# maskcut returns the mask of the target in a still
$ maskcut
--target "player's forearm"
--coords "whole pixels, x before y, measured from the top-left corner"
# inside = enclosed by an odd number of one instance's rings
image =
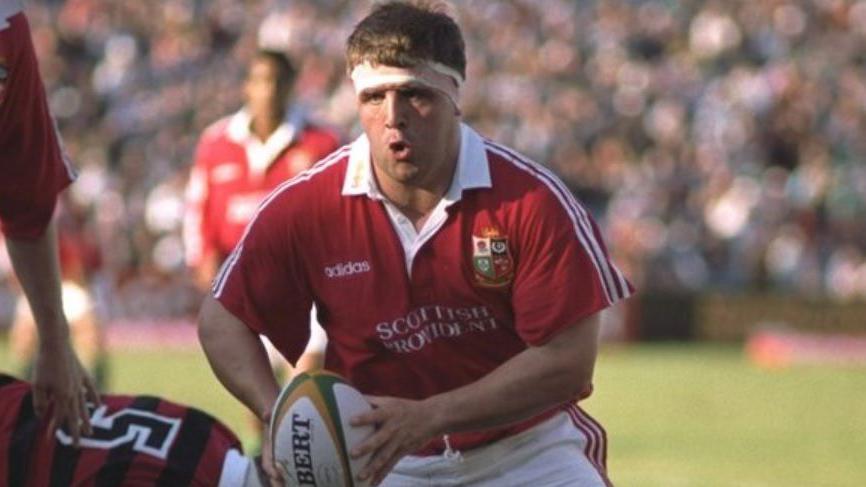
[[[41,344],[56,343],[66,343],[69,338],[69,330],[63,311],[61,292],[56,233],[53,220],[41,236],[33,240],[7,238],[7,249],[16,274],[29,304],[38,329]]]
[[[485,377],[469,385],[429,398],[426,402],[440,430],[444,433],[478,430],[505,425],[529,418],[560,403],[575,399],[590,386],[596,357],[597,346],[598,320],[593,317],[565,330],[544,346],[529,348],[503,364]]]
[[[199,319],[199,339],[214,373],[223,385],[238,399],[263,420],[267,420],[279,391],[263,346],[257,335],[251,331],[241,322],[227,311],[209,294],[203,304]]]

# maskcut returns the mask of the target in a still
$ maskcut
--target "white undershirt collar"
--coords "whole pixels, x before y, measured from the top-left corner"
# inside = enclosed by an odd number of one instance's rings
[[[305,110],[294,104],[287,112],[283,121],[264,143],[251,132],[251,116],[246,108],[241,109],[230,118],[227,129],[228,138],[234,142],[243,146],[247,156],[248,165],[251,175],[262,175],[267,169],[286,148],[293,143],[297,135],[302,131],[306,121]]]
[[[417,231],[411,221],[381,193],[373,176],[369,142],[366,135],[361,135],[352,145],[342,191],[343,196],[352,196],[365,195],[372,199],[382,201],[403,247],[407,272],[411,275],[412,264],[417,253],[423,246],[444,224],[447,219],[447,208],[461,199],[464,190],[476,188],[491,188],[489,164],[483,140],[479,134],[465,124],[461,124],[461,145],[455,175],[446,193],[431,213],[421,230]]]

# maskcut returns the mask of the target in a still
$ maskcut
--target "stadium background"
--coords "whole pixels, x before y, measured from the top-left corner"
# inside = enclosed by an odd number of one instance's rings
[[[469,1],[454,2],[467,39],[469,67],[463,114],[483,134],[514,147],[557,171],[601,223],[614,257],[642,294],[606,316],[606,341],[597,370],[597,392],[586,406],[607,425],[611,441],[609,468],[617,485],[864,485],[866,475],[866,373],[862,337],[866,330],[866,6],[865,0],[739,1],[657,0],[583,1]],[[344,39],[369,2],[293,0],[288,2],[72,0],[25,2],[51,105],[81,177],[64,198],[64,226],[90,249],[86,262],[112,346],[109,390],[123,392],[154,392],[202,406],[228,422],[250,442],[252,435],[236,404],[217,385],[196,345],[190,324],[200,297],[183,269],[180,233],[183,190],[197,136],[207,124],[238,108],[245,61],[259,43],[288,50],[302,68],[296,97],[320,118],[353,136],[359,133],[341,56]],[[0,331],[9,325],[15,310],[8,263],[0,263]],[[17,370],[0,338],[0,369]]]

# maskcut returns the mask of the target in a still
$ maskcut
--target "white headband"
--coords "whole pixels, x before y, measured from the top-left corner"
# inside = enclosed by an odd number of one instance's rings
[[[368,60],[363,63],[356,65],[352,70],[350,76],[353,82],[356,94],[361,94],[363,91],[384,86],[401,84],[413,82],[432,88],[446,95],[455,106],[459,108],[460,93],[463,83],[463,78],[458,71],[441,63],[429,61],[410,68],[404,68],[382,65],[373,66]]]

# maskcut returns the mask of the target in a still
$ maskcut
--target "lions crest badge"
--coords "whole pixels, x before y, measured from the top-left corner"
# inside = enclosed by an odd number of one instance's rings
[[[503,236],[496,228],[488,227],[483,229],[480,236],[472,235],[473,256],[472,260],[475,277],[478,284],[485,287],[501,287],[510,284],[513,278],[514,270],[514,263],[509,249],[507,237]]]

